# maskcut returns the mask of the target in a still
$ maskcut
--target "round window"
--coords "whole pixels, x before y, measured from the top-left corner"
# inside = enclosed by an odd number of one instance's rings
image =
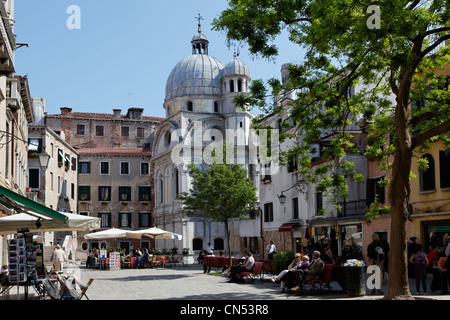
[[[81,246],[82,251],[87,251],[88,249],[88,243],[87,242],[83,242]]]

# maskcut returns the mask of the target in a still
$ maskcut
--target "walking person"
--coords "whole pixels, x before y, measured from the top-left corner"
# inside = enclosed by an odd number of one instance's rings
[[[423,291],[424,295],[426,292],[426,267],[429,262],[429,260],[427,256],[424,252],[424,247],[421,245],[417,245],[416,252],[417,253],[412,254],[412,255],[409,261],[410,263],[414,264],[414,277],[416,280],[416,288],[417,294],[420,294],[420,284],[422,281]]]
[[[272,239],[269,244],[270,244],[270,246],[268,250],[268,259],[270,260],[274,260],[274,259],[273,255],[277,253],[275,244],[274,243]]]
[[[65,253],[64,251],[58,243],[53,253],[53,269],[58,272],[59,271],[63,272],[63,263],[65,260]]]

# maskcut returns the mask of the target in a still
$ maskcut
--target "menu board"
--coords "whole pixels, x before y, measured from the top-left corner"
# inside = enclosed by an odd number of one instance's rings
[[[109,255],[109,266],[110,270],[120,270],[120,253],[118,252],[110,252]]]

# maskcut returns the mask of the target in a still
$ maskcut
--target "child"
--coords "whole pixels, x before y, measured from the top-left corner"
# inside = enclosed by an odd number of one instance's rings
[[[420,294],[420,282],[422,282],[424,295],[426,292],[426,265],[429,264],[429,260],[427,256],[424,252],[424,248],[422,245],[418,245],[416,253],[413,254],[410,258],[409,262],[410,262],[415,265],[415,269],[414,276],[416,280],[416,288],[417,294]]]

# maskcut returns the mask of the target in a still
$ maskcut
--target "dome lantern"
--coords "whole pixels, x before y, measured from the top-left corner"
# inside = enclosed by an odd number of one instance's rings
[[[204,54],[208,55],[208,46],[209,42],[206,37],[201,31],[201,20],[203,20],[203,16],[202,18],[199,12],[198,17],[194,18],[198,20],[198,33],[193,37],[191,42],[192,46],[192,54]]]

